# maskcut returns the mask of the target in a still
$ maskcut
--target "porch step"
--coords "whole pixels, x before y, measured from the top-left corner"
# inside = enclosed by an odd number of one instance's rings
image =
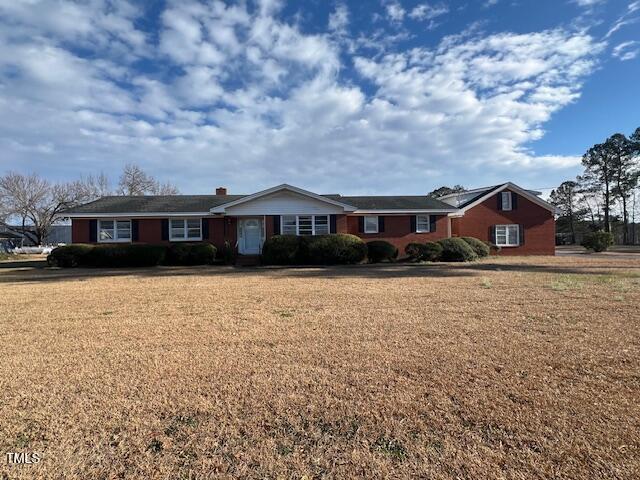
[[[236,266],[256,266],[261,264],[259,255],[238,255],[236,258]]]

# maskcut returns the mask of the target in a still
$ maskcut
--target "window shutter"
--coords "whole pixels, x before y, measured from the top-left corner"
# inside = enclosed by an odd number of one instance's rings
[[[162,219],[161,222],[161,238],[164,242],[169,240],[169,220],[167,219]]]
[[[436,232],[436,224],[437,216],[435,215],[429,215],[430,231],[431,233]]]
[[[132,241],[135,242],[139,241],[139,220],[135,219],[131,220],[131,233]]]
[[[202,226],[202,230],[201,228],[202,234],[202,238],[205,239],[209,239],[209,219],[205,218],[203,218],[202,220],[201,218]]]
[[[329,233],[333,234],[337,233],[337,217],[335,214],[331,214],[329,218],[330,226],[329,224],[330,230],[329,228]]]
[[[518,201],[518,196],[517,194],[512,192],[511,194],[512,210],[513,210],[517,209]]]
[[[525,230],[524,225],[520,224],[519,227],[519,245],[524,245],[525,241]]]
[[[89,221],[89,241],[92,242],[97,242],[97,220],[94,219]]]
[[[502,198],[502,194],[500,191],[497,195],[497,210],[501,211],[502,209],[503,211]]]
[[[489,241],[493,244],[495,245],[496,243],[496,229],[495,225],[489,227]]]
[[[274,235],[280,235],[281,233],[281,218],[279,215],[275,215],[274,217],[273,215],[273,231]]]
[[[359,218],[358,216],[358,232],[360,233],[364,233],[364,217],[360,216]]]
[[[415,215],[411,215],[410,218],[410,231],[413,233],[415,233],[417,229],[416,222],[417,224],[417,216]]]
[[[385,232],[385,217],[383,216],[378,216],[378,232],[380,233]]]

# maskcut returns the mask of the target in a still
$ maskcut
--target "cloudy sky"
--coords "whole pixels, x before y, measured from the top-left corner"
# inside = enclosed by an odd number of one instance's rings
[[[630,133],[640,125],[640,1],[596,0],[324,1],[251,0],[236,2],[90,0],[82,2],[47,0],[0,0],[0,171],[38,172],[57,181],[102,171],[115,178],[124,164],[135,162],[163,181],[172,181],[185,193],[211,193],[216,186],[226,185],[232,193],[247,193],[285,182],[321,193],[421,194],[441,185],[461,183],[469,188],[511,180],[530,188],[550,188],[580,172],[580,157],[588,147],[615,132]]]

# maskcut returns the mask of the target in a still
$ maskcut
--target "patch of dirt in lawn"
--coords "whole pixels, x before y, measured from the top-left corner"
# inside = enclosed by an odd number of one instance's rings
[[[495,258],[468,265],[401,265],[297,269],[165,268],[130,270],[0,270],[0,452],[40,452],[44,457],[38,465],[0,465],[9,478],[318,478],[637,478],[640,473],[640,314],[640,260],[551,257],[546,258]]]

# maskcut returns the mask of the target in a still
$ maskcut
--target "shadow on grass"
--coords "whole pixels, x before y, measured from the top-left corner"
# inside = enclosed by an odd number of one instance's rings
[[[49,283],[59,281],[82,281],[97,277],[115,277],[134,276],[144,278],[151,278],[203,276],[244,276],[248,274],[270,276],[277,278],[322,278],[327,279],[350,278],[374,279],[415,278],[438,278],[479,276],[489,272],[509,272],[593,275],[614,274],[616,270],[638,268],[638,265],[591,265],[577,266],[549,265],[530,263],[504,263],[487,260],[473,263],[459,263],[415,264],[407,263],[317,267],[244,267],[222,266],[165,267],[108,269],[94,268],[62,269],[45,268],[46,262],[32,261],[3,263],[0,269],[0,283]]]

